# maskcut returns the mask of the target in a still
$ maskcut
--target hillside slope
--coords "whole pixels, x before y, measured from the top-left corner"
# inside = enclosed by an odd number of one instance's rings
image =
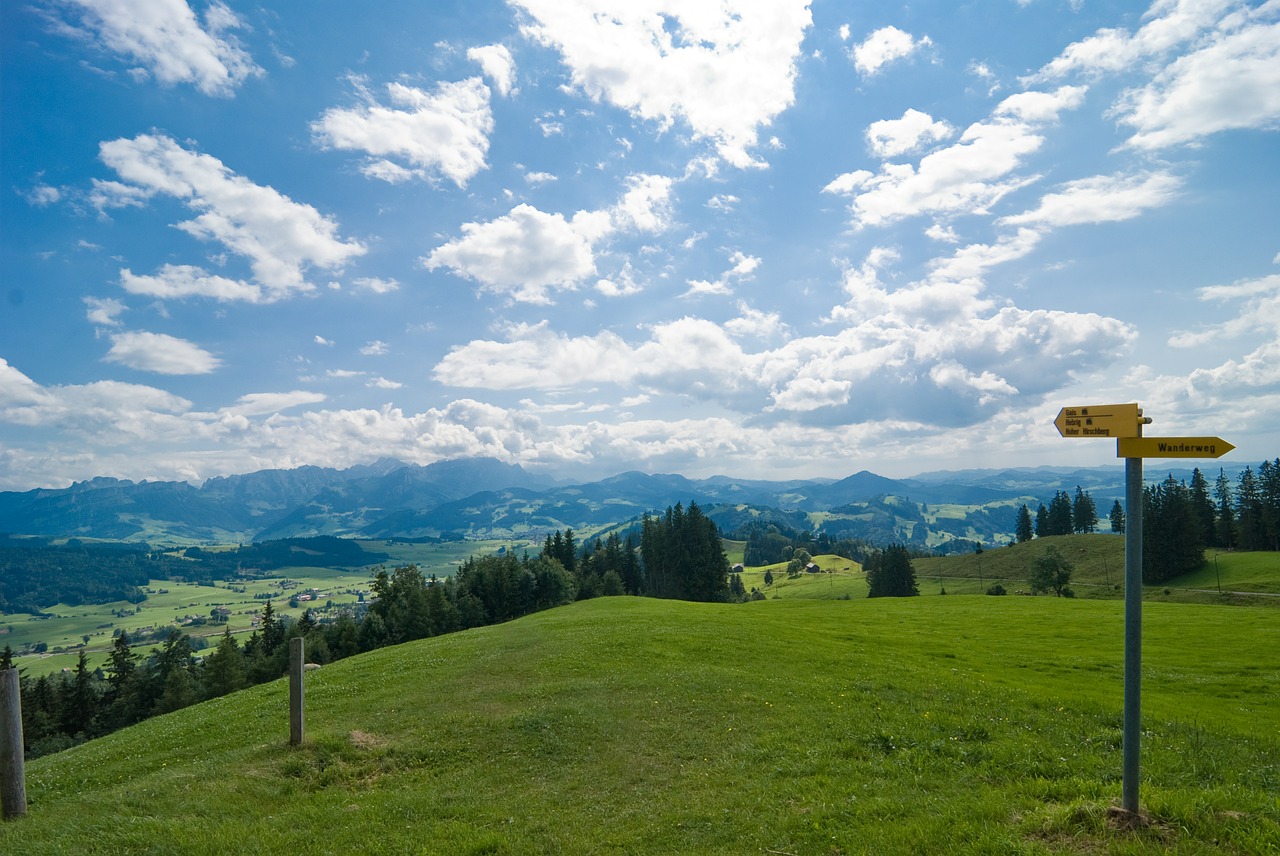
[[[1118,829],[1107,816],[1119,793],[1121,615],[1118,603],[1035,598],[945,598],[886,601],[766,601],[736,607],[605,597],[509,623],[382,650],[325,667],[307,677],[307,745],[289,748],[285,682],[275,682],[156,719],[28,765],[29,818],[0,826],[0,853],[619,853],[1110,852],[1264,852],[1280,844],[1274,789],[1280,778],[1280,707],[1275,614],[1264,610],[1157,604],[1148,606],[1143,799],[1155,822],[1137,831]]]

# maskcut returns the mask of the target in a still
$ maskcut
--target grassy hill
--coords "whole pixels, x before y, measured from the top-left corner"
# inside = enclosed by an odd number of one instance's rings
[[[170,714],[28,765],[29,817],[0,826],[0,852],[32,854],[130,853],[728,854],[983,853],[1268,853],[1280,848],[1280,665],[1280,628],[1271,609],[1159,603],[1146,605],[1142,802],[1152,821],[1140,829],[1123,829],[1108,812],[1120,795],[1122,616],[1119,602],[1058,598],[926,597],[902,600],[770,600],[734,606],[619,598],[595,599],[508,623],[382,650],[330,665],[307,676],[308,741],[288,747],[287,687],[282,680]]]

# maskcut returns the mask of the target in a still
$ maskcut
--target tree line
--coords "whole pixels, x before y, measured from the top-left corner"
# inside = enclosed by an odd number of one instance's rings
[[[424,575],[414,564],[376,572],[368,601],[320,622],[309,609],[297,620],[278,614],[270,600],[264,605],[258,625],[243,645],[226,629],[212,652],[197,659],[194,639],[174,628],[161,645],[141,655],[126,632],[116,634],[105,668],[91,669],[82,650],[74,670],[36,678],[20,675],[25,749],[30,758],[50,753],[140,721],[283,676],[288,666],[289,639],[302,637],[309,662],[323,664],[386,646],[501,622],[590,597],[627,594],[701,601],[746,600],[740,579],[731,574],[716,525],[695,504],[670,506],[663,515],[644,516],[637,531],[590,541],[580,548],[571,529],[549,535],[537,555],[509,552],[468,558],[453,576],[442,580]],[[7,645],[0,654],[0,668],[11,667],[14,653]]]

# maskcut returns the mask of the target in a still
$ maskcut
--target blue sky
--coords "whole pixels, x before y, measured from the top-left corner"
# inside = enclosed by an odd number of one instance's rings
[[[0,363],[0,490],[58,487],[94,476],[189,480],[272,467],[489,456],[559,476],[593,478],[629,469],[762,478],[841,477],[865,468],[894,477],[945,468],[1114,464],[1113,442],[1060,439],[1051,422],[1061,406],[1138,401],[1153,420],[1148,436],[1219,435],[1238,446],[1231,459],[1257,463],[1280,450],[1280,3],[1219,0],[918,2],[909,5],[791,0],[540,0],[347,3],[148,0],[18,0],[3,5]]]

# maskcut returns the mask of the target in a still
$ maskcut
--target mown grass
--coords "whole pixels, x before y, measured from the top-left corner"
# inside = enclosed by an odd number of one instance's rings
[[[287,689],[283,680],[171,714],[28,765],[29,817],[0,827],[0,851],[27,854],[140,853],[740,854],[969,853],[1269,853],[1280,847],[1279,632],[1271,610],[1156,603],[1146,609],[1142,802],[1149,821],[1132,829],[1112,817],[1120,788],[1122,618],[1120,603],[1046,598],[931,597],[902,600],[767,600],[733,607],[616,597],[592,600],[501,625],[404,645],[332,664],[307,676],[308,739],[301,748],[288,747]]]

